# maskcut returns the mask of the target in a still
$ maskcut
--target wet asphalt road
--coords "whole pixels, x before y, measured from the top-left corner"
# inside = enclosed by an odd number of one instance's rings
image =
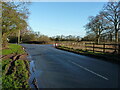
[[[68,52],[56,49],[51,45],[38,45],[22,44],[26,49],[31,58],[34,62],[34,68],[35,66],[34,75],[35,79],[36,77],[38,87],[41,88],[118,88],[118,87],[120,84],[120,73],[119,75],[120,67],[116,64],[112,64],[112,63],[101,60],[96,59],[89,57]]]

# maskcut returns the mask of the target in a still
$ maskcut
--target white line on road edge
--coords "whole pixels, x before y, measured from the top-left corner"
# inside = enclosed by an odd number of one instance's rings
[[[88,69],[76,63],[72,62],[70,62],[78,66],[83,69],[96,75],[106,80],[110,80],[109,79],[97,73],[95,73],[95,72]]]

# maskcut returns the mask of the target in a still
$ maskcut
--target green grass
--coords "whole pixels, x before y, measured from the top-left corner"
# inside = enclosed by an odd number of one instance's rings
[[[5,60],[2,60],[2,74],[5,75],[5,73],[8,69],[10,65],[10,63],[12,60],[13,59],[9,59]]]
[[[13,67],[12,70],[9,71],[13,72],[7,75],[6,72],[8,72],[9,68],[10,70],[11,62],[14,60],[10,59],[4,59],[6,60],[2,60],[2,88],[29,88],[28,79],[29,81],[29,69],[28,71],[29,67],[29,61],[25,60],[18,60],[14,61],[14,65],[11,67]],[[22,46],[15,44],[9,44],[8,48],[9,46],[9,48],[2,51],[3,53],[3,55],[7,55],[16,53],[19,54],[24,54],[25,52],[26,51],[22,50]]]
[[[22,46],[15,44],[9,44],[8,49],[6,49],[2,50],[2,55],[7,55],[15,53],[20,54],[22,54],[26,52],[20,48],[22,48]]]
[[[16,61],[15,62],[15,66],[12,74],[8,75],[4,75],[6,74],[3,72],[2,79],[2,87],[5,88],[29,88],[28,81],[29,77],[29,73],[27,69],[26,70],[26,66],[23,60],[18,60]],[[5,65],[6,67],[8,66],[6,65]],[[6,71],[8,69],[7,67]],[[8,60],[3,60],[6,61]]]

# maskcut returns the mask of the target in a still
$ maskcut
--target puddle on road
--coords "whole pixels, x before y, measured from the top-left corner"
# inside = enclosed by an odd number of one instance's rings
[[[33,61],[31,56],[29,54],[28,59],[30,62],[30,73],[29,84],[31,88],[36,88],[37,90],[37,84],[35,76],[35,66],[34,61]]]

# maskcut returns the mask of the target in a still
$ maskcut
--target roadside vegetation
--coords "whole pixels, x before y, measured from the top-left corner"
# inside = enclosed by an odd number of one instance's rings
[[[104,53],[98,52],[94,52],[94,53],[91,51],[80,49],[76,49],[64,46],[60,46],[60,45],[55,48],[63,50],[70,52],[77,53],[77,54],[84,55],[96,58],[100,59],[101,58],[103,60],[109,61],[115,63],[116,63],[120,62],[119,57],[120,59],[120,56],[116,54]]]
[[[26,54],[25,52],[20,45],[13,44],[9,44],[7,49],[3,49],[2,54],[3,52],[2,59],[2,88],[29,88],[28,80],[29,78],[29,62],[26,58]],[[25,60],[22,60],[23,59]]]
[[[28,10],[29,10],[28,7],[29,3],[23,2],[17,2],[19,3],[11,2],[1,2],[2,8],[2,18],[0,18],[2,25],[2,40],[1,45],[2,43],[2,48],[0,48],[2,55],[0,55],[1,62],[0,62],[2,66],[2,78],[1,76],[2,84],[2,88],[12,88],[10,89],[19,88],[30,88],[29,83],[28,85],[29,73],[29,61],[27,59],[27,55],[25,51],[23,50],[22,46],[21,46],[17,44],[9,44],[9,37],[14,36],[18,36],[17,40],[19,41],[16,43],[20,43],[20,34],[21,32],[26,30],[28,27],[27,21],[29,13]]]
[[[22,50],[22,46],[14,44],[9,44],[8,48],[2,50],[2,55],[17,54],[24,54],[25,52],[26,51]]]

